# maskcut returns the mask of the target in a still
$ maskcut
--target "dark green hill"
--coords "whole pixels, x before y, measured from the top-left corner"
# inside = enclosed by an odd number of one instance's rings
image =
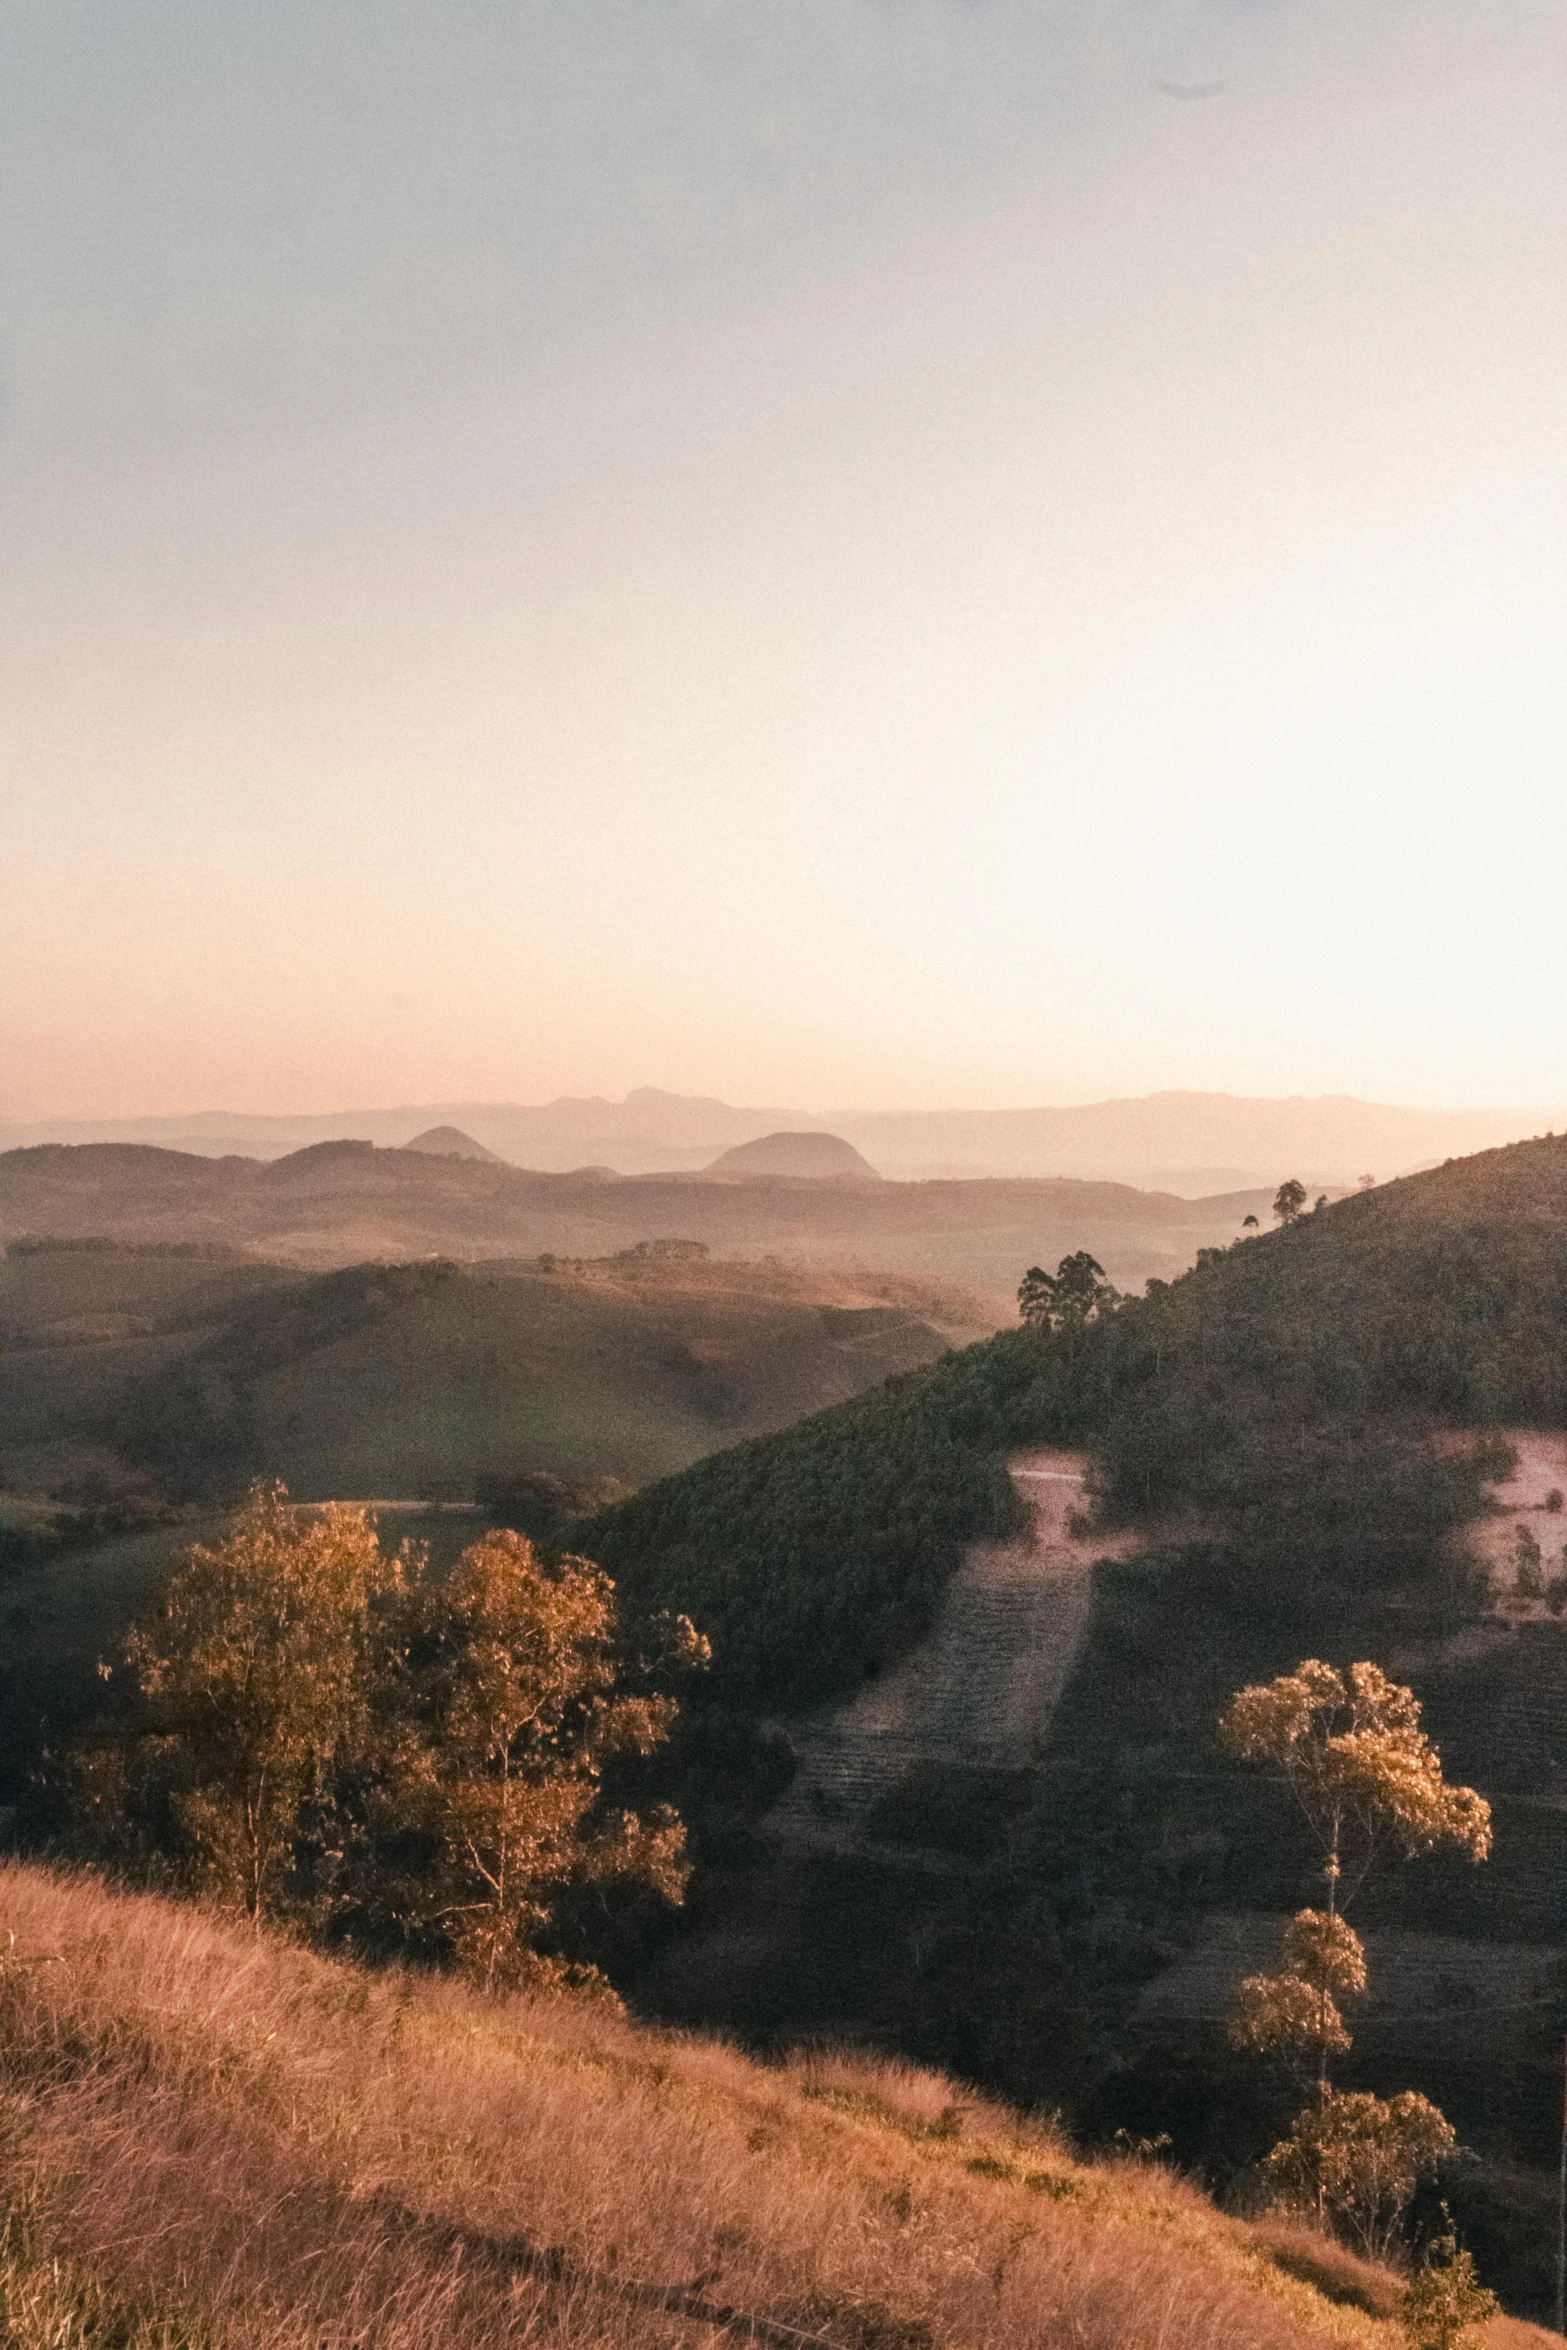
[[[1481,1155],[1329,1204],[1283,1228],[1204,1254],[1196,1268],[1080,1333],[1006,1332],[945,1364],[760,1443],[717,1455],[580,1528],[582,1540],[661,1603],[706,1609],[728,1672],[759,1692],[838,1687],[861,1663],[917,1636],[965,1541],[993,1529],[1004,1507],[992,1466],[1006,1448],[1033,1441],[1082,1441],[1096,1453],[1107,1517],[1196,1512],[1270,1561],[1280,1546],[1326,1575],[1350,1524],[1366,1572],[1390,1573],[1477,1507],[1478,1478],[1463,1456],[1431,1449],[1437,1428],[1567,1423],[1567,1140],[1548,1138]],[[786,1644],[761,1627],[787,1624]]]
[[[1225,1764],[1211,1726],[1232,1689],[1311,1655],[1378,1658],[1413,1682],[1448,1761],[1496,1806],[1497,1854],[1485,1871],[1428,1862],[1397,1877],[1363,1914],[1369,1926],[1553,1951],[1567,1912],[1567,1620],[1502,1606],[1464,1544],[1515,1428],[1567,1429],[1567,1141],[1545,1137],[1354,1196],[1208,1257],[1189,1274],[1078,1333],[1011,1332],[771,1438],[716,1455],[576,1529],[646,1604],[689,1607],[715,1636],[718,1699],[766,1709],[849,1687],[926,1628],[966,1540],[996,1530],[1011,1504],[998,1463],[1025,1442],[1082,1444],[1095,1466],[1102,1520],[1143,1525],[1143,1554],[1099,1569],[1088,1633],[1035,1766],[1005,1775],[954,1766],[891,1803],[869,1852],[719,1861],[706,1879],[691,1944],[668,1952],[643,1989],[667,2013],[761,2036],[865,2030],[1038,2101],[1065,2099],[1088,2127],[1172,2132],[1182,2153],[1224,2171],[1261,2149],[1278,2120],[1223,2048],[1215,2014],[1178,2015],[1160,2038],[1138,2020],[1143,1989],[1222,1913],[1287,1910],[1310,1896],[1309,1853],[1280,1793]],[[1486,2154],[1541,2158],[1552,2130],[1547,2014],[1529,2003],[1491,2015],[1480,2033],[1462,1984],[1428,2021],[1394,2018],[1367,2035],[1354,2060],[1368,2085],[1427,2087]]]
[[[749,1432],[770,1428],[946,1352],[948,1341],[891,1283],[879,1302],[863,1282],[753,1266],[642,1258],[593,1266],[365,1265],[314,1279],[238,1313],[216,1337],[127,1399],[120,1426],[123,1446],[177,1492],[225,1492],[254,1474],[278,1475],[301,1499],[348,1493],[467,1497],[480,1479],[527,1472],[643,1483]]]

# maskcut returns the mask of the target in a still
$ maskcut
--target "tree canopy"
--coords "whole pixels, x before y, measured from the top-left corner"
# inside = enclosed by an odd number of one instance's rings
[[[388,1557],[365,1510],[339,1504],[296,1509],[277,1486],[256,1491],[224,1542],[190,1551],[124,1649],[122,1711],[78,1752],[73,1777],[80,1822],[104,1852],[263,1918],[281,1918],[456,1962],[491,1984],[559,1969],[540,1949],[567,1888],[619,1886],[678,1903],[688,1874],[681,1821],[665,1807],[644,1818],[612,1804],[604,1783],[619,1755],[644,1755],[667,1741],[678,1709],[668,1682],[706,1663],[706,1644],[685,1618],[664,1618],[643,1654],[625,1642],[610,1578],[583,1557],[546,1563],[522,1535],[500,1530],[472,1545],[444,1577],[411,1545]]]
[[[1443,1779],[1440,1758],[1419,1726],[1421,1707],[1410,1689],[1393,1682],[1372,1662],[1354,1663],[1346,1673],[1310,1658],[1290,1673],[1238,1692],[1220,1721],[1220,1739],[1239,1759],[1283,1771],[1321,1849],[1332,1910],[1347,1898],[1340,1882],[1347,1862],[1354,1872],[1348,1892],[1356,1890],[1388,1841],[1409,1858],[1447,1844],[1474,1862],[1485,1860],[1491,1849],[1491,1808],[1473,1788],[1449,1786]]]
[[[1086,1248],[1063,1256],[1053,1276],[1037,1265],[1026,1270],[1018,1291],[1019,1314],[1025,1323],[1058,1331],[1080,1329],[1091,1320],[1108,1313],[1120,1302],[1118,1293],[1105,1277],[1104,1269]]]

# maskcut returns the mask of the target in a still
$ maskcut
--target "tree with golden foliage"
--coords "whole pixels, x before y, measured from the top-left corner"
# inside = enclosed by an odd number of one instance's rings
[[[1329,2091],[1325,2098],[1298,2114],[1288,2136],[1272,2149],[1263,2166],[1265,2176],[1291,2200],[1311,2205],[1331,2216],[1364,2256],[1377,2259],[1386,2256],[1421,2179],[1431,2174],[1456,2143],[1454,2131],[1437,2108],[1416,2091],[1405,2091],[1387,2101],[1365,2092]]]
[[[550,1971],[533,1949],[566,1885],[632,1885],[678,1903],[688,1875],[682,1826],[672,1811],[604,1813],[602,1780],[615,1755],[648,1753],[667,1741],[678,1707],[655,1682],[706,1663],[707,1645],[685,1619],[661,1619],[653,1658],[625,1653],[609,1578],[583,1558],[546,1564],[521,1535],[497,1532],[472,1545],[445,1577],[412,1545],[388,1557],[365,1510],[342,1504],[296,1507],[274,1486],[257,1489],[222,1543],[194,1547],[175,1570],[154,1613],[124,1643],[128,1713],[75,1757],[79,1815],[101,1852],[263,1918],[316,1926],[369,1918],[380,1938],[449,1957],[493,1986]]]
[[[78,1798],[110,1850],[135,1842],[155,1849],[161,1869],[258,1921],[298,1906],[301,1851],[332,1806],[336,1775],[370,1737],[370,1689],[377,1616],[399,1595],[408,1562],[385,1555],[365,1511],[342,1503],[295,1510],[280,1485],[258,1487],[221,1544],[193,1546],[171,1576],[153,1613],[128,1634],[120,1664],[138,1701],[128,1736],[94,1741],[77,1759]]]
[[[627,1693],[617,1639],[612,1583],[592,1562],[570,1556],[546,1571],[526,1537],[502,1530],[469,1547],[448,1578],[423,1580],[413,1591],[406,1659],[404,1752],[390,1787],[391,1805],[417,1840],[417,1864],[403,1871],[401,1901],[406,1924],[437,1935],[466,1967],[492,1986],[541,1971],[533,1946],[555,1896],[568,1884],[634,1883],[678,1904],[689,1874],[682,1826],[666,1806],[645,1821],[625,1811],[594,1818],[606,1764],[619,1753],[646,1755],[667,1740],[678,1709],[668,1694]],[[662,1664],[675,1668],[705,1664],[707,1645],[682,1617],[667,1623]]]
[[[1295,1795],[1321,1856],[1327,1908],[1301,1910],[1287,1927],[1279,1972],[1246,1978],[1237,1988],[1229,2025],[1234,2046],[1315,2066],[1317,2095],[1266,2159],[1263,2172],[1283,2194],[1314,2206],[1320,2221],[1329,2217],[1367,2253],[1385,2252],[1420,2181],[1455,2143],[1452,2129],[1435,2105],[1411,2090],[1389,2100],[1330,2088],[1329,2061],[1352,2045],[1339,2002],[1365,1992],[1367,1975],[1364,1946],[1340,1913],[1386,1850],[1408,1859],[1444,1846],[1479,1864],[1491,1850],[1490,1807],[1473,1789],[1446,1784],[1439,1756],[1419,1727],[1421,1707],[1411,1691],[1368,1662],[1355,1663],[1345,1674],[1318,1660],[1305,1660],[1292,1673],[1238,1692],[1220,1719],[1220,1740],[1238,1759],[1280,1771]]]
[[[1220,1740],[1238,1759],[1283,1773],[1320,1851],[1327,1907],[1301,1911],[1288,1927],[1281,1971],[1248,1978],[1239,1987],[1230,2031],[1236,2044],[1260,2053],[1315,2057],[1319,2099],[1328,2095],[1328,2059],[1351,2045],[1338,2001],[1365,1991],[1364,1947],[1341,1915],[1384,1852],[1412,1858],[1446,1845],[1478,1864],[1491,1852],[1490,1806],[1472,1788],[1447,1785],[1439,1756],[1419,1726],[1421,1707],[1412,1692],[1366,1661],[1351,1665],[1347,1674],[1311,1658],[1286,1675],[1239,1691],[1219,1721]]]

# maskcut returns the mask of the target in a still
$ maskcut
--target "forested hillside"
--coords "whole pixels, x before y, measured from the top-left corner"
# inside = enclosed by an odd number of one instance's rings
[[[769,1439],[717,1455],[580,1527],[580,1540],[660,1603],[688,1606],[711,1626],[723,1672],[760,1691],[834,1686],[918,1634],[966,1539],[1001,1529],[1011,1504],[990,1465],[1023,1442],[1078,1440],[1093,1446],[1107,1518],[1199,1513],[1217,1534],[1243,1540],[1261,1575],[1284,1553],[1328,1572],[1341,1544],[1351,1540],[1365,1574],[1395,1573],[1478,1507],[1484,1456],[1436,1440],[1439,1431],[1567,1422],[1567,1139],[1547,1138],[1459,1162],[1321,1207],[1289,1227],[1247,1238],[1083,1329],[1019,1328]]]
[[[720,1454],[577,1529],[647,1605],[688,1606],[715,1640],[712,1701],[769,1707],[853,1685],[926,1628],[966,1540],[997,1530],[1009,1506],[998,1463],[1024,1443],[1080,1443],[1093,1461],[1099,1522],[1143,1530],[1140,1555],[1099,1569],[1089,1628],[1044,1749],[1023,1772],[956,1768],[886,1804],[867,1852],[711,1866],[684,1929],[643,1985],[665,2012],[762,2035],[865,2030],[1107,2129],[1170,2130],[1184,2155],[1224,2173],[1265,2146],[1279,2119],[1257,2081],[1225,2053],[1216,2001],[1156,2031],[1141,2007],[1147,1988],[1223,1914],[1289,1910],[1303,1897],[1310,1856],[1297,1821],[1271,1785],[1239,1777],[1214,1744],[1213,1723],[1231,1691],[1310,1655],[1388,1660],[1413,1681],[1444,1754],[1494,1802],[1497,1852],[1486,1870],[1426,1862],[1371,1902],[1372,1929],[1500,1945],[1549,1960],[1567,1899],[1567,1813],[1546,1757],[1567,1754],[1567,1626],[1538,1599],[1500,1606],[1465,1534],[1508,1461],[1507,1429],[1567,1425],[1567,1140],[1544,1138],[1354,1196],[1210,1257],[1184,1278],[1077,1330],[1019,1329],[767,1440]],[[1367,2036],[1352,2076],[1379,2088],[1420,2079],[1488,2159],[1464,2175],[1465,2224],[1522,2298],[1544,2307],[1550,2282],[1505,2214],[1532,2208],[1529,2170],[1552,2143],[1551,2012],[1528,1998],[1476,2027],[1472,1989],[1459,1988]]]

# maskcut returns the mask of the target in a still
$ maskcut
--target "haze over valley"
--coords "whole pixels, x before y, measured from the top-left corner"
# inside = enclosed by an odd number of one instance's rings
[[[147,0],[0,10],[0,2346],[13,2350],[1567,2350],[1567,1066],[1559,910],[1567,890],[1567,198],[1563,0]]]
[[[362,1137],[383,1148],[426,1147],[429,1130],[449,1127],[515,1165],[559,1172],[594,1163],[624,1174],[707,1168],[722,1151],[785,1129],[841,1135],[882,1174],[895,1179],[1068,1176],[1188,1195],[1274,1186],[1289,1169],[1316,1183],[1345,1188],[1367,1170],[1385,1179],[1437,1160],[1567,1125],[1567,1109],[1412,1109],[1336,1096],[1274,1100],[1180,1092],[1062,1107],[819,1114],[775,1107],[752,1109],[640,1086],[620,1100],[569,1096],[543,1105],[457,1102],[291,1116],[244,1116],[215,1111],[183,1116],[0,1123],[0,1150],[46,1143],[136,1142],[205,1155],[276,1158],[324,1141]]]

